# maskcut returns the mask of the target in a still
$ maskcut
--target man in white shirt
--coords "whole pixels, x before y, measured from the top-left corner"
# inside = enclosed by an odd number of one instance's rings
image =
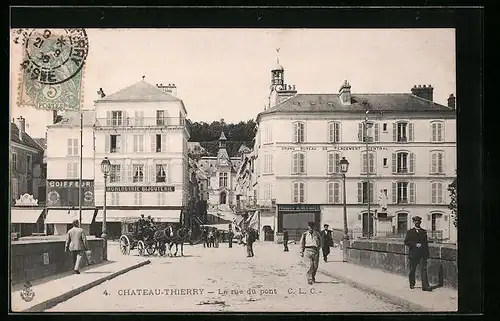
[[[300,246],[301,250],[300,255],[305,258],[305,261],[307,269],[306,276],[307,274],[308,284],[312,284],[316,282],[315,277],[318,268],[319,262],[319,251],[322,246],[322,239],[320,233],[314,230],[315,222],[308,222],[308,231],[304,232],[300,240]]]

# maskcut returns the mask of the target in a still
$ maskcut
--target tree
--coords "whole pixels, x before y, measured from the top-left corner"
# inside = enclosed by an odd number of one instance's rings
[[[452,183],[448,185],[448,190],[450,193],[450,203],[448,207],[452,211],[452,215],[453,221],[454,226],[458,228],[458,220],[457,199],[457,179],[456,177]]]

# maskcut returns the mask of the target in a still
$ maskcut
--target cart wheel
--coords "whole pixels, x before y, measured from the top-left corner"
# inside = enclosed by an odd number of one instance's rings
[[[129,255],[130,251],[130,242],[129,238],[125,235],[122,235],[120,238],[120,250],[123,255]]]
[[[153,255],[155,253],[156,249],[155,245],[154,244],[150,244],[146,247],[146,251],[148,255]]]
[[[145,254],[145,245],[143,241],[141,239],[139,242],[138,240],[137,246],[138,252],[140,256],[144,256]]]
[[[158,249],[158,251],[160,255],[160,256],[164,256],[166,253],[166,245],[164,245]]]

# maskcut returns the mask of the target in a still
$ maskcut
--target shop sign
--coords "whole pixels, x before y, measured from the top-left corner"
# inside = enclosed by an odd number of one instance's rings
[[[175,187],[173,186],[107,186],[106,191],[109,192],[173,192],[175,191]]]
[[[279,204],[278,207],[278,211],[281,212],[317,212],[321,211],[320,205],[302,204]]]

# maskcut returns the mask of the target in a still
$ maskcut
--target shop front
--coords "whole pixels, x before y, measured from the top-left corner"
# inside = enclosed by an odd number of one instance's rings
[[[289,235],[289,239],[299,241],[303,232],[307,231],[308,227],[308,222],[315,222],[317,231],[320,231],[321,209],[320,205],[302,204],[278,204],[277,222],[278,224],[278,233],[283,233],[283,229],[287,230]]]

